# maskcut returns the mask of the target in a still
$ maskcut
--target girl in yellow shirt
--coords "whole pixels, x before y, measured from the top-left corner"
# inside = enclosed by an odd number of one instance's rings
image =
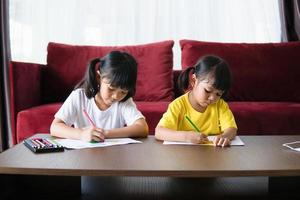
[[[229,146],[232,139],[236,136],[237,128],[234,117],[228,105],[222,98],[229,90],[231,83],[231,75],[228,64],[222,59],[216,56],[209,55],[202,58],[193,66],[188,68],[181,73],[178,80],[179,88],[184,91],[189,90],[188,92],[171,102],[168,109],[159,122],[155,131],[155,136],[157,140],[182,141],[197,143],[203,143],[208,142],[207,135],[217,135],[215,141],[213,141],[215,146]]]

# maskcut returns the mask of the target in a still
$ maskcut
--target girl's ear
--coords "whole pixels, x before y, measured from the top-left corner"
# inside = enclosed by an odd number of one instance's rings
[[[96,77],[97,83],[100,84],[101,78],[100,71],[98,70],[96,70],[96,74],[97,72]]]
[[[192,74],[191,78],[190,79],[190,86],[193,88],[197,83],[197,79],[195,74]]]

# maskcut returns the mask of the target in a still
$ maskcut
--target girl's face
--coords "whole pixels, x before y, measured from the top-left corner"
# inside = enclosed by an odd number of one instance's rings
[[[100,88],[100,95],[102,100],[104,104],[108,107],[112,105],[112,103],[120,101],[124,98],[125,98],[128,93],[128,90],[125,90],[118,87],[114,87],[110,84],[108,79],[104,78],[103,78],[99,81],[101,81]]]
[[[197,79],[195,75],[193,73],[192,82],[192,87],[193,85],[192,91],[192,95],[194,103],[196,103],[196,107],[200,106],[202,108],[206,108],[207,106],[216,102],[219,100],[223,93],[223,91],[215,89],[212,85],[213,85],[214,81],[213,79],[209,78],[202,80]]]

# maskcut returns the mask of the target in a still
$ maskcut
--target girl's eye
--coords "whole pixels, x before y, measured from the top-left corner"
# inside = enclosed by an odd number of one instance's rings
[[[212,92],[206,89],[204,89],[206,93],[210,93]]]
[[[128,93],[127,91],[122,91],[120,92],[124,95]]]
[[[223,95],[219,93],[217,93],[217,97],[218,95],[219,97]]]

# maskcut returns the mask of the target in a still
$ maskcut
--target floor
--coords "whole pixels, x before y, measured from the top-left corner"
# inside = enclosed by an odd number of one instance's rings
[[[39,180],[45,180],[45,177],[40,178],[34,176],[29,178],[29,176],[18,176],[18,179],[12,180],[10,176],[2,176],[1,179],[6,178],[6,182],[2,182],[0,199],[7,200],[24,199],[25,195],[29,199],[58,200],[56,199],[73,200],[123,199],[134,199],[153,200],[158,199],[162,200],[177,199],[186,199],[235,200],[272,200],[295,199],[299,199],[300,195],[298,188],[299,184],[296,184],[295,194],[288,191],[283,192],[281,186],[279,190],[275,189],[274,193],[270,194],[268,190],[268,177],[233,177],[211,178],[181,178],[159,177],[81,177],[81,196],[80,193],[80,184],[75,184],[80,179],[70,179],[64,183],[65,177],[59,181],[54,177],[47,177],[47,182]],[[15,186],[22,181],[20,189],[11,190]],[[37,183],[32,191],[28,186],[34,182]],[[47,188],[44,190],[39,190],[40,186],[45,186],[41,188]],[[284,181],[284,185],[288,185],[288,181]],[[286,187],[286,190],[290,190],[290,187]],[[6,195],[3,197],[3,191]]]
[[[279,193],[271,195],[268,192],[268,177],[257,177],[213,178],[177,178],[155,177],[118,177],[114,178],[110,177],[84,177],[82,180],[82,200],[107,199],[186,199],[218,199],[222,200],[229,199],[252,199],[286,199],[288,195],[293,198],[299,196],[296,194],[285,194]]]

